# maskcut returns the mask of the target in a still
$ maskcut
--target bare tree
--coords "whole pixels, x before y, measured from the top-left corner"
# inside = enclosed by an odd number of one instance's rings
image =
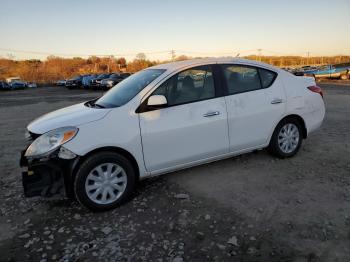
[[[136,59],[141,61],[145,61],[146,59],[146,55],[143,53],[139,53],[136,55]]]

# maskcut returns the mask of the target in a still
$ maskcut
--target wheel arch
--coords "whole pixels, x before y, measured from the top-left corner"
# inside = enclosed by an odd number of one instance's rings
[[[128,151],[122,148],[118,147],[110,146],[106,146],[108,147],[102,147],[94,149],[83,156],[79,157],[72,168],[71,173],[71,181],[74,181],[75,179],[76,174],[79,168],[86,159],[92,155],[93,155],[100,152],[113,152],[121,155],[128,159],[131,163],[135,171],[136,177],[136,181],[139,181],[140,177],[140,171],[139,166],[134,156]],[[71,188],[73,191],[73,183],[70,183]]]
[[[286,119],[295,119],[301,124],[302,130],[302,136],[305,140],[307,137],[307,130],[306,125],[304,120],[300,115],[294,114],[290,114],[285,116],[279,121],[278,121],[274,128],[272,133],[270,137],[270,141],[271,141],[273,132],[275,131],[277,126],[278,126],[280,122],[284,121]]]

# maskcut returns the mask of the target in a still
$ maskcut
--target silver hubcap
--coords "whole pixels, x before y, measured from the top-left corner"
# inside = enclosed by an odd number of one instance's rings
[[[127,182],[127,176],[123,168],[117,164],[113,163],[105,163],[96,167],[91,171],[87,177],[85,184],[85,189],[88,197],[94,202],[98,204],[108,204],[112,203],[118,199],[124,192],[126,188]]]
[[[278,135],[278,144],[281,151],[288,154],[289,153],[293,152],[297,147],[299,142],[299,131],[296,125],[292,124],[293,123],[288,123],[282,127]]]

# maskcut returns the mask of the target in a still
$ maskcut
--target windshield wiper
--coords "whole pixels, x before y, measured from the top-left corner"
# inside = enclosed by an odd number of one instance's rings
[[[94,102],[94,106],[100,108],[105,108],[105,106],[95,103]]]

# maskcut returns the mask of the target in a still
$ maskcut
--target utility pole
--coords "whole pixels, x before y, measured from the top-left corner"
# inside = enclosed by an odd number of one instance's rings
[[[110,73],[110,69],[112,61],[113,55],[111,55],[107,58],[109,58],[108,61],[108,73]]]
[[[170,52],[171,56],[171,60],[174,61],[176,56],[175,54],[175,50],[171,50]]]
[[[307,55],[307,65],[309,65],[309,61],[310,53],[308,50]]]
[[[261,53],[262,49],[257,49],[258,53],[258,61],[261,62]]]

